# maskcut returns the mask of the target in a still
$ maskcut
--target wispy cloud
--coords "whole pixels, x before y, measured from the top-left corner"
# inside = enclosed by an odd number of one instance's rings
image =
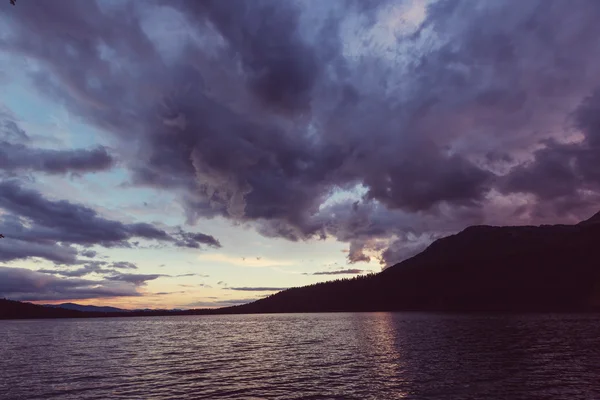
[[[364,272],[365,272],[365,270],[357,269],[344,269],[342,270],[325,271],[321,271],[310,273],[304,273],[304,275],[334,275],[353,274],[360,274]]]
[[[288,289],[288,287],[229,287],[225,288],[228,290],[241,291],[248,291],[267,292],[280,291]]]
[[[213,300],[215,301],[209,300],[202,300],[186,304],[181,308],[211,308],[226,307],[244,304],[250,303],[257,300],[256,298],[246,298],[242,299],[235,299]]]
[[[247,267],[269,267],[293,265],[294,264],[291,260],[274,259],[263,257],[242,257],[229,255],[220,253],[199,254],[198,259],[204,262],[209,262],[229,264],[231,265]]]

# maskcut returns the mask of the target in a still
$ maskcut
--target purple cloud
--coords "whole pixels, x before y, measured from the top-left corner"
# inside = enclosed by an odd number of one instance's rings
[[[226,307],[244,304],[252,302],[257,300],[257,298],[247,298],[243,299],[234,299],[224,300],[202,301],[198,301],[191,303],[185,305],[184,308],[209,308]]]
[[[111,269],[112,268],[119,269],[138,269],[138,268],[134,263],[130,262],[122,261],[118,261],[120,262],[114,262],[110,264]]]
[[[101,217],[91,208],[64,200],[55,201],[47,199],[38,192],[25,188],[17,180],[8,180],[0,183],[0,208],[11,214],[0,215],[6,240],[0,242],[0,260],[6,261],[30,257],[42,257],[58,263],[75,263],[78,251],[71,245],[91,246],[96,245],[107,247],[131,247],[129,239],[138,238],[167,242],[178,243],[183,234],[189,243],[194,243],[210,241],[218,242],[210,236],[179,231],[175,237],[165,231],[147,223],[139,223],[127,224]],[[122,262],[113,264],[113,268],[137,268],[131,263]]]
[[[350,243],[349,262],[370,261],[370,251],[380,252],[383,263],[390,264],[423,248],[435,237],[459,230],[472,223],[536,223],[580,219],[598,205],[597,94],[600,59],[596,50],[599,31],[600,6],[594,1],[532,0],[518,6],[512,1],[495,1],[474,8],[471,1],[450,0],[431,3],[416,27],[387,36],[377,29],[398,3],[329,2],[317,5],[274,1],[240,2],[204,1],[173,1],[113,3],[65,1],[55,4],[28,2],[0,18],[9,33],[0,39],[3,52],[31,57],[48,68],[30,73],[36,87],[50,98],[64,103],[73,114],[109,133],[135,155],[121,161],[131,175],[131,184],[173,191],[184,206],[188,222],[219,216],[255,227],[261,235],[298,240],[331,236]],[[169,241],[181,247],[220,246],[216,239],[196,234],[173,236],[150,226],[137,226],[104,221],[77,207],[76,217],[95,221],[100,226],[94,240],[78,225],[68,243],[122,244],[134,236]],[[360,199],[327,201],[336,191],[361,189]],[[21,215],[34,213],[10,202],[9,211]],[[170,19],[177,20],[181,35],[166,28]],[[44,216],[35,215],[40,226],[49,229]],[[5,127],[13,138],[20,132]]]
[[[27,171],[35,171],[44,172],[50,174],[64,174],[68,172],[77,172],[79,173],[100,171],[110,169],[114,164],[114,160],[109,154],[105,148],[101,147],[90,150],[56,150],[34,149],[21,144],[13,144],[0,141],[0,170],[11,172],[20,170]]]
[[[88,275],[93,273],[100,274],[115,274],[119,273],[116,270],[108,268],[104,268],[96,264],[88,264],[83,267],[75,269],[41,269],[37,270],[37,272],[54,275],[58,275],[68,277],[80,277]]]
[[[134,284],[137,286],[143,285],[148,281],[157,279],[161,277],[167,277],[170,275],[160,274],[131,274],[117,273],[119,274],[110,275],[105,278],[110,281],[115,281],[126,282]]]
[[[25,301],[81,299],[107,297],[140,296],[136,289],[136,285],[120,282],[100,281],[76,278],[61,278],[43,273],[21,268],[0,267],[0,297]]]
[[[341,270],[325,271],[320,271],[309,274],[304,274],[307,275],[334,275],[355,274],[360,274],[364,272],[364,270],[358,269],[345,269]]]
[[[288,289],[286,286],[286,288],[274,287],[227,287],[226,289],[230,290],[239,291],[280,291]]]
[[[175,241],[175,245],[179,247],[195,248],[199,248],[203,245],[207,245],[216,248],[220,248],[221,246],[220,242],[216,239],[210,235],[200,233],[184,232],[181,228],[177,234],[177,238]]]

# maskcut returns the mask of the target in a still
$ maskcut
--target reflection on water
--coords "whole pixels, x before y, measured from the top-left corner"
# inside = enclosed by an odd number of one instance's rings
[[[109,399],[113,398],[142,399],[489,399],[600,399],[600,316],[552,315],[508,316],[459,316],[407,313],[311,314],[168,317],[117,319],[0,321],[0,354],[3,358],[0,373],[0,399]]]

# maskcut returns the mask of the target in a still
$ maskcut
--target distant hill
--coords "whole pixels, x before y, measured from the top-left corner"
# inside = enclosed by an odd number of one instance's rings
[[[512,227],[472,226],[457,234],[437,240],[421,253],[372,276],[341,280],[286,290],[249,304],[232,307],[227,312],[244,313],[269,312],[375,311],[413,310],[432,311],[600,311],[600,213],[577,225],[530,226]]]
[[[105,313],[116,312],[128,312],[129,310],[122,309],[114,307],[104,306],[83,305],[72,303],[64,303],[60,304],[45,304],[44,307],[58,308],[72,310],[87,312],[101,312]]]
[[[29,303],[0,299],[0,319],[12,319],[35,318],[80,318],[85,316],[83,312],[59,308],[51,308]]]
[[[205,309],[181,311],[179,310],[142,310],[110,312],[98,311],[97,308],[104,308],[99,306],[93,311],[86,311],[76,310],[54,306],[50,307],[42,305],[38,305],[25,302],[14,301],[6,299],[0,299],[0,320],[5,319],[27,319],[50,318],[87,318],[110,317],[137,317],[160,316],[185,315],[198,315],[219,313],[218,310]]]

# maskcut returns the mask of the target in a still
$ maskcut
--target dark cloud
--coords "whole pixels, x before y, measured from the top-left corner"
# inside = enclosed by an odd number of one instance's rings
[[[81,252],[80,255],[84,257],[92,258],[96,257],[97,253],[96,251],[90,250],[85,250]]]
[[[118,261],[120,262],[114,262],[110,264],[111,269],[112,268],[119,269],[138,269],[138,268],[134,263],[130,262],[122,261]]]
[[[243,291],[280,291],[288,289],[288,288],[267,287],[227,287],[228,290]]]
[[[113,156],[109,154],[106,148],[101,146],[91,149],[60,150],[37,148],[32,146],[31,139],[19,125],[18,121],[11,111],[7,109],[0,109],[0,172],[8,173],[25,172],[41,172],[49,174],[84,173],[102,171],[112,168],[115,164]]]
[[[7,223],[8,217],[0,217],[1,226],[7,237],[0,241],[0,260],[5,262],[20,259],[34,257],[47,259],[58,264],[75,264],[77,261],[78,250],[74,247],[67,244],[61,244],[48,241],[32,241],[13,239],[8,236],[15,231],[11,229],[14,225]]]
[[[192,273],[176,275],[160,274],[148,274],[124,273],[119,269],[138,269],[134,264],[123,262],[112,263],[100,262],[90,262],[79,268],[73,269],[63,267],[54,269],[40,269],[36,272],[52,275],[57,275],[67,277],[81,277],[92,274],[102,275],[106,281],[114,281],[127,282],[139,286],[144,284],[148,281],[164,277],[173,277],[173,278],[194,276],[207,277],[207,275],[196,274]],[[209,285],[201,284],[195,286],[210,287]]]
[[[0,40],[1,50],[41,60],[50,72],[33,72],[31,77],[37,88],[55,100],[64,102],[72,113],[110,133],[132,151],[123,164],[131,173],[131,183],[175,192],[183,205],[189,222],[220,216],[253,226],[263,235],[298,240],[331,236],[350,243],[349,262],[367,261],[377,251],[387,264],[412,254],[438,235],[454,232],[471,223],[536,223],[549,220],[562,221],[587,214],[598,197],[597,96],[584,101],[599,83],[600,59],[596,51],[599,32],[600,3],[589,1],[532,0],[522,4],[500,0],[473,7],[472,1],[451,0],[431,3],[421,24],[393,25],[386,19],[410,2],[344,2],[300,3],[276,1],[238,2],[206,1],[176,1],[108,4],[93,2],[63,1],[59,5],[29,2],[3,21],[11,32]],[[211,236],[169,235],[154,228],[121,224],[106,239],[90,241],[104,245],[120,245],[133,236],[163,240],[188,248],[201,244],[220,246]],[[359,188],[362,192],[351,201],[325,202],[334,192]],[[167,30],[166,26],[177,19],[180,33]],[[572,139],[579,134],[586,136],[581,143]]]
[[[88,262],[80,260],[78,263],[84,263],[84,266],[76,269],[63,268],[57,269],[40,269],[39,272],[70,277],[80,277],[94,273],[114,277],[128,276],[128,274],[123,274],[118,270],[123,269],[137,269],[138,267],[134,264],[130,262],[117,262],[109,263],[101,261],[96,261]],[[132,278],[131,282],[133,283],[138,278]],[[140,277],[134,274],[133,277]],[[119,280],[120,279],[112,279],[114,280]]]
[[[62,278],[22,268],[0,267],[0,297],[16,300],[30,301],[45,300],[68,300],[107,297],[139,296],[135,285],[118,282],[101,281],[73,278]]]
[[[127,224],[106,219],[98,215],[93,209],[64,200],[55,201],[44,198],[40,193],[23,187],[15,180],[0,182],[0,208],[29,221],[34,224],[29,228],[23,226],[12,228],[16,231],[8,231],[8,236],[17,240],[42,241],[56,241],[86,245],[93,244],[101,244],[108,247],[125,244],[128,239],[134,237],[140,237],[148,239],[169,240],[169,235],[165,232],[145,223]]]
[[[220,248],[221,246],[220,242],[212,236],[207,234],[199,233],[186,232],[179,230],[176,241],[175,240],[175,245],[179,247],[200,248],[200,245],[207,245],[216,248]]]
[[[0,141],[0,170],[11,172],[20,170],[44,172],[50,174],[64,174],[68,172],[75,172],[80,173],[101,171],[110,169],[114,164],[114,160],[109,154],[105,148],[101,147],[90,150],[51,150],[31,148],[21,144],[14,144]]]
[[[600,194],[600,120],[598,116],[600,111],[600,90],[599,89],[583,101],[573,114],[575,127],[583,137],[575,142],[559,142],[555,140],[547,140],[540,143],[543,148],[534,152],[532,161],[523,164],[513,169],[505,178],[503,190],[507,192],[518,192],[532,194],[543,204],[550,205],[554,213],[567,214],[574,210],[592,213],[597,210]],[[544,213],[543,209],[537,212]]]
[[[104,275],[119,276],[123,273],[118,270],[127,269],[131,270],[139,268],[136,265],[130,262],[119,261],[110,263],[105,261],[93,261],[79,260],[73,264],[83,264],[83,267],[74,269],[66,267],[62,267],[57,269],[40,269],[39,272],[70,277],[79,277],[94,273]]]
[[[534,161],[522,165],[516,168],[508,175],[505,190],[512,192],[525,192],[534,194],[543,199],[551,199],[566,196],[574,196],[579,189],[583,189],[583,176],[579,174],[576,163],[582,147],[575,145],[565,145],[552,141],[548,141],[543,149],[534,152]]]
[[[206,308],[223,307],[227,307],[232,306],[249,303],[257,300],[257,298],[248,298],[244,299],[232,299],[228,300],[206,301],[198,301],[181,306],[187,308]]]
[[[344,270],[324,271],[320,271],[309,274],[304,274],[307,275],[335,275],[354,274],[360,274],[366,271],[359,269],[342,269]]]
[[[118,273],[116,270],[108,268],[104,268],[96,264],[89,264],[80,268],[74,269],[40,269],[36,271],[47,274],[58,275],[68,277],[80,277],[94,273],[99,274],[107,275],[108,274],[114,274]]]
[[[359,262],[370,262],[371,258],[364,252],[366,245],[366,243],[357,240],[351,242],[347,258],[349,263],[352,264]]]
[[[215,0],[201,2],[185,1],[165,3],[180,8],[193,23],[200,21],[209,21],[227,41],[228,53],[235,57],[241,64],[248,88],[265,107],[272,108],[277,112],[297,112],[306,111],[310,106],[311,92],[324,66],[319,61],[319,55],[315,48],[306,44],[299,31],[300,10],[292,3],[285,4],[260,0],[252,3],[240,2],[229,3]]]
[[[76,263],[77,250],[71,245],[80,245],[84,246],[99,245],[106,247],[131,247],[130,239],[137,238],[176,243],[181,240],[172,236],[165,231],[147,223],[138,223],[128,224],[104,218],[91,208],[64,200],[55,201],[47,199],[38,192],[24,187],[16,180],[6,180],[0,183],[0,208],[11,214],[0,215],[4,233],[7,239],[0,242],[0,249],[7,249],[1,253],[0,258],[5,261],[31,257],[42,257],[58,263]],[[191,234],[180,230],[177,236],[187,235],[187,240],[198,240],[202,234]],[[127,262],[114,263],[112,268],[137,268],[134,264]]]
[[[173,292],[161,292],[153,293],[152,295],[162,296],[163,295],[168,295],[175,294],[186,293],[183,291],[177,291]]]
[[[105,278],[110,281],[115,281],[126,282],[134,284],[137,286],[145,284],[148,281],[157,279],[161,277],[167,277],[170,275],[158,274],[127,274],[117,273],[119,274],[110,275]]]

